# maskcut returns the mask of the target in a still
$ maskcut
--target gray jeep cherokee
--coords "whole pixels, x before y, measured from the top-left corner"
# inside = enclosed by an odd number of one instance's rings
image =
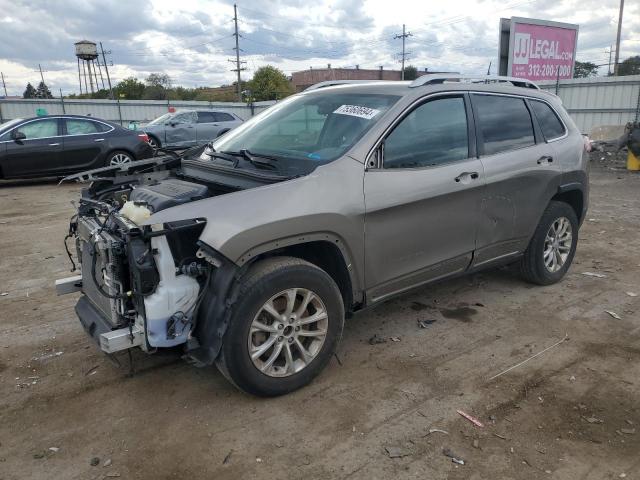
[[[75,309],[82,324],[106,354],[138,347],[150,354],[161,348],[181,346],[187,359],[199,366],[214,364],[238,388],[256,395],[272,396],[290,392],[307,384],[327,365],[341,337],[345,316],[420,285],[499,264],[519,263],[525,280],[545,286],[564,277],[575,254],[579,228],[587,210],[588,176],[583,138],[557,97],[522,79],[500,77],[424,76],[413,82],[325,82],[284,100],[214,142],[187,152],[83,173],[72,178],[92,184],[84,189],[68,235],[74,237],[83,275],[57,281],[58,293],[83,291]]]

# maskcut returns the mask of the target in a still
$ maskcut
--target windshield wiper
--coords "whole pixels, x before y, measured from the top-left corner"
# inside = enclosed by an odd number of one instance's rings
[[[238,156],[243,158],[253,164],[257,166],[267,166],[271,168],[276,168],[272,162],[277,162],[278,158],[267,155],[253,153],[246,149],[242,149],[238,152],[230,151],[216,153],[216,156],[220,154]],[[259,159],[264,159],[269,161],[263,161]]]

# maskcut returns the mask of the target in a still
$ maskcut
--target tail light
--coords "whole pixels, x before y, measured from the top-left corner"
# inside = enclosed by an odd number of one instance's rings
[[[147,134],[145,133],[139,133],[138,136],[139,137],[141,141],[149,143],[149,138]]]
[[[589,139],[588,135],[583,135],[583,140],[584,148],[586,152],[591,152],[593,148],[590,138]]]

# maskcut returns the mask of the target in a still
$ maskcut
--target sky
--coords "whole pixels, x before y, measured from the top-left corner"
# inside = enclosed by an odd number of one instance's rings
[[[243,79],[249,79],[257,68],[270,64],[290,75],[294,71],[327,66],[398,69],[401,41],[393,36],[402,32],[403,22],[412,36],[407,38],[408,63],[422,69],[453,71],[464,73],[485,73],[491,60],[495,73],[499,18],[519,16],[579,24],[577,60],[606,64],[610,45],[615,44],[619,0],[363,0],[312,0],[238,0],[241,57],[247,70],[242,72]],[[27,83],[37,84],[40,80],[39,64],[48,87],[57,94],[60,88],[65,95],[79,92],[74,43],[86,39],[103,44],[113,84],[131,75],[142,80],[152,72],[167,73],[174,84],[188,87],[228,85],[235,80],[234,65],[228,60],[234,58],[233,1],[176,0],[0,0],[0,70],[4,74],[9,95],[21,95]],[[640,32],[632,27],[640,24],[640,1],[626,1],[620,53],[621,59],[640,54]],[[606,66],[599,72],[606,74]]]

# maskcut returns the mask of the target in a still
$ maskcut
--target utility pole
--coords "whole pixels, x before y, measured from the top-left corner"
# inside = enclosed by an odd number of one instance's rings
[[[237,72],[237,91],[238,101],[242,102],[241,74],[241,72],[247,68],[241,67],[241,63],[245,63],[240,61],[239,35],[238,28],[237,6],[238,5],[234,4],[234,23],[235,31],[234,29],[235,45],[236,58],[235,60],[236,68],[231,70]],[[234,60],[229,60],[232,62]]]
[[[114,99],[114,95],[110,78],[108,67],[106,60],[105,53],[111,53],[111,51],[105,52],[103,47],[102,42],[99,42],[104,65],[107,77],[110,94],[112,100]]]
[[[619,18],[618,23],[616,43],[615,57],[614,66],[614,76],[618,76],[619,53],[620,49],[621,33],[624,5],[624,0],[620,0]]]
[[[612,59],[613,45],[611,45],[608,52],[609,56],[608,67],[608,76],[611,76],[611,65]]]
[[[402,63],[401,72],[401,80],[404,80],[405,72],[405,59],[407,55],[405,48],[406,38],[413,35],[409,32],[406,32],[406,26],[407,25],[403,24],[403,30],[402,34],[398,34],[394,36],[394,39],[401,38],[402,42],[401,65]]]
[[[45,84],[43,74],[42,68],[40,64],[37,66],[39,66],[39,70],[41,77],[42,83]]]
[[[2,81],[5,97],[8,97],[6,86],[5,79],[3,73],[4,72],[0,72],[0,75],[2,79]]]

